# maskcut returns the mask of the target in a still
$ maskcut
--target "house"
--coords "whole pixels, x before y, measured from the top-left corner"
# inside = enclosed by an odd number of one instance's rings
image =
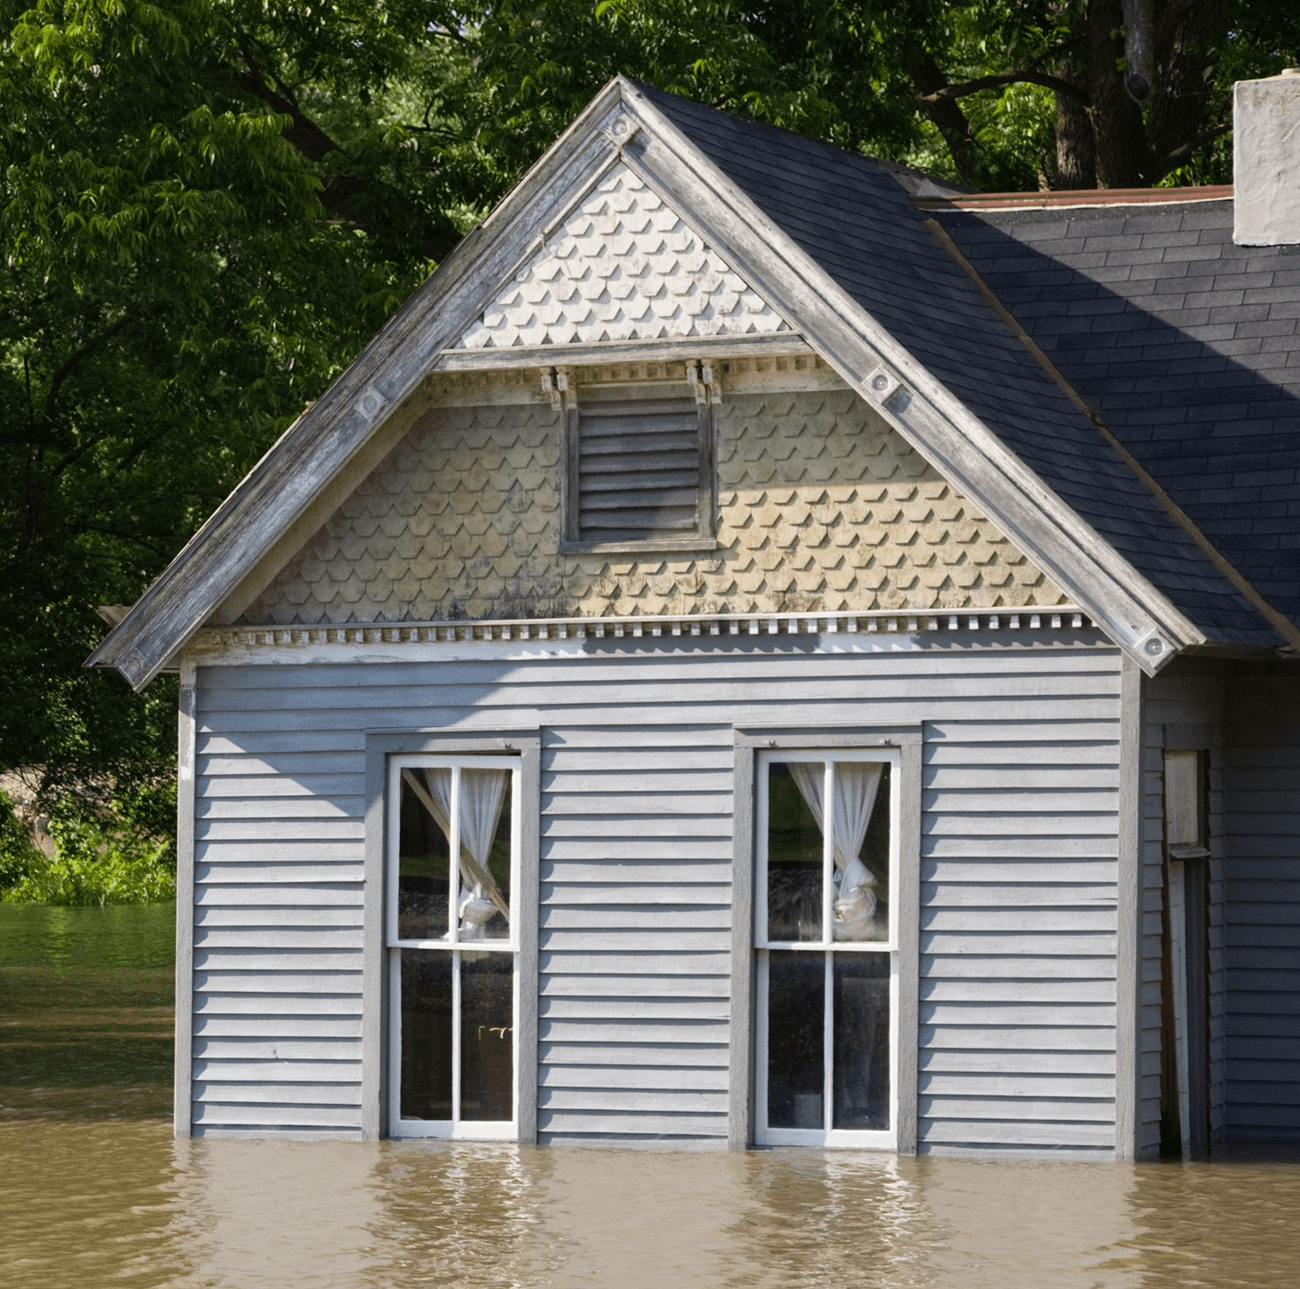
[[[1271,114],[1300,108],[1300,77],[1238,87],[1260,154],[1226,189],[966,198],[888,166],[616,79],[246,479],[91,657],[141,687],[169,667],[182,678],[176,1131],[181,1134],[483,1137],[551,1143],[856,1145],[910,1152],[1058,1154],[1128,1159],[1220,1141],[1300,1139],[1300,560],[1300,228],[1269,213]]]

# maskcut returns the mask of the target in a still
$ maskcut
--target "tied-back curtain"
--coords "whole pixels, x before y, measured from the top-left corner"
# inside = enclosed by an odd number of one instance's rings
[[[462,920],[462,931],[469,936],[478,935],[497,909],[509,920],[508,910],[490,873],[489,858],[503,806],[509,771],[504,770],[477,769],[462,772],[460,790],[461,838],[462,852],[467,852],[474,862],[472,866],[462,858],[462,867],[469,871],[474,880],[470,891],[462,888],[459,915]]]
[[[878,901],[870,889],[876,880],[859,857],[870,821],[884,767],[877,763],[843,761],[833,765],[832,846],[837,894],[834,904],[834,939],[853,940],[867,938]],[[824,785],[825,765],[818,762],[788,762],[788,769],[818,826],[825,835]]]
[[[462,885],[459,895],[458,908],[462,934],[468,938],[480,935],[483,927],[498,910],[509,923],[509,907],[491,875],[488,860],[503,806],[509,774],[507,770],[482,769],[462,772],[460,785],[461,843],[460,865],[462,876],[471,879],[468,886]],[[419,780],[409,769],[403,773],[450,843],[452,771],[449,767],[425,767]]]

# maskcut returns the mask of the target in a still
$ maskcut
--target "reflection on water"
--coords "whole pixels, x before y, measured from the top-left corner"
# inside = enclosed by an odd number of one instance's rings
[[[899,1160],[877,1155],[791,1151],[742,1154],[539,1149],[442,1143],[173,1142],[162,1122],[27,1123],[0,1125],[0,1280],[10,1289],[107,1285],[302,1289],[332,1286],[732,1286],[999,1286],[1284,1286],[1300,1282],[1300,1257],[1291,1234],[1300,1203],[1300,1164],[1241,1162],[1193,1166]]]
[[[109,1285],[203,1289],[397,1289],[414,1286],[660,1289],[774,1289],[864,1286],[882,1289],[1095,1289],[1300,1285],[1300,1256],[1291,1234],[1300,1205],[1300,1162],[1234,1161],[1184,1167],[914,1159],[848,1152],[780,1151],[741,1154],[539,1149],[430,1142],[340,1143],[172,1140],[164,1119],[166,1064],[165,1026],[172,909],[55,909],[0,906],[0,1286],[7,1289],[95,1289]]]
[[[0,967],[106,967],[139,969],[171,966],[175,953],[175,902],[153,904],[92,907],[0,904]]]

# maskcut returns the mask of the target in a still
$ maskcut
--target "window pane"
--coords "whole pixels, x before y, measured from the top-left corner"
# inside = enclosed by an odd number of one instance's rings
[[[842,942],[878,941],[888,939],[888,882],[890,849],[889,816],[890,765],[882,762],[844,761],[835,764],[833,772],[833,823],[835,886],[832,910],[834,940]]]
[[[402,1025],[401,1040],[401,1118],[449,1121],[452,1117],[452,956],[450,952],[428,952],[402,949],[401,982]]]
[[[506,953],[462,953],[461,1001],[462,1005],[461,1044],[461,1120],[508,1121],[513,1118],[513,958]]]
[[[445,811],[450,800],[452,771],[448,768],[416,768],[402,771],[399,845],[398,906],[398,937],[404,939],[442,939],[449,934],[449,868],[450,852]]]
[[[503,910],[508,910],[511,861],[511,773],[504,769],[465,769],[461,775],[460,792],[461,886],[458,904],[459,925],[458,932],[461,939],[509,939],[510,925]]]
[[[773,941],[821,941],[824,900],[822,831],[808,799],[820,809],[821,788],[817,786],[824,782],[825,765],[821,762],[800,762],[793,772],[787,763],[771,763],[768,776],[767,880],[768,938]]]
[[[768,997],[768,1127],[818,1129],[824,1127],[824,954],[786,951],[769,954]]]
[[[842,953],[833,955],[834,1088],[833,1127],[840,1129],[889,1129],[890,1093],[890,961],[885,953]]]

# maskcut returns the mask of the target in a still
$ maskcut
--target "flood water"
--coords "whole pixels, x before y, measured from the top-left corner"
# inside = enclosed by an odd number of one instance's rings
[[[432,1285],[558,1287],[1014,1286],[1289,1286],[1300,1284],[1300,1162],[1239,1159],[1187,1166],[907,1159],[853,1152],[771,1151],[746,1154],[554,1149],[420,1142],[173,1141],[164,1113],[165,1086],[105,1087],[89,1069],[51,1089],[29,1089],[6,1100],[0,1078],[0,1276],[4,1289],[82,1289],[113,1285],[298,1289]],[[54,981],[75,982],[88,957],[74,933],[66,968],[39,948]],[[32,968],[0,950],[0,975],[39,987]],[[103,968],[121,983],[132,974],[120,964]],[[0,946],[11,916],[0,912]]]

